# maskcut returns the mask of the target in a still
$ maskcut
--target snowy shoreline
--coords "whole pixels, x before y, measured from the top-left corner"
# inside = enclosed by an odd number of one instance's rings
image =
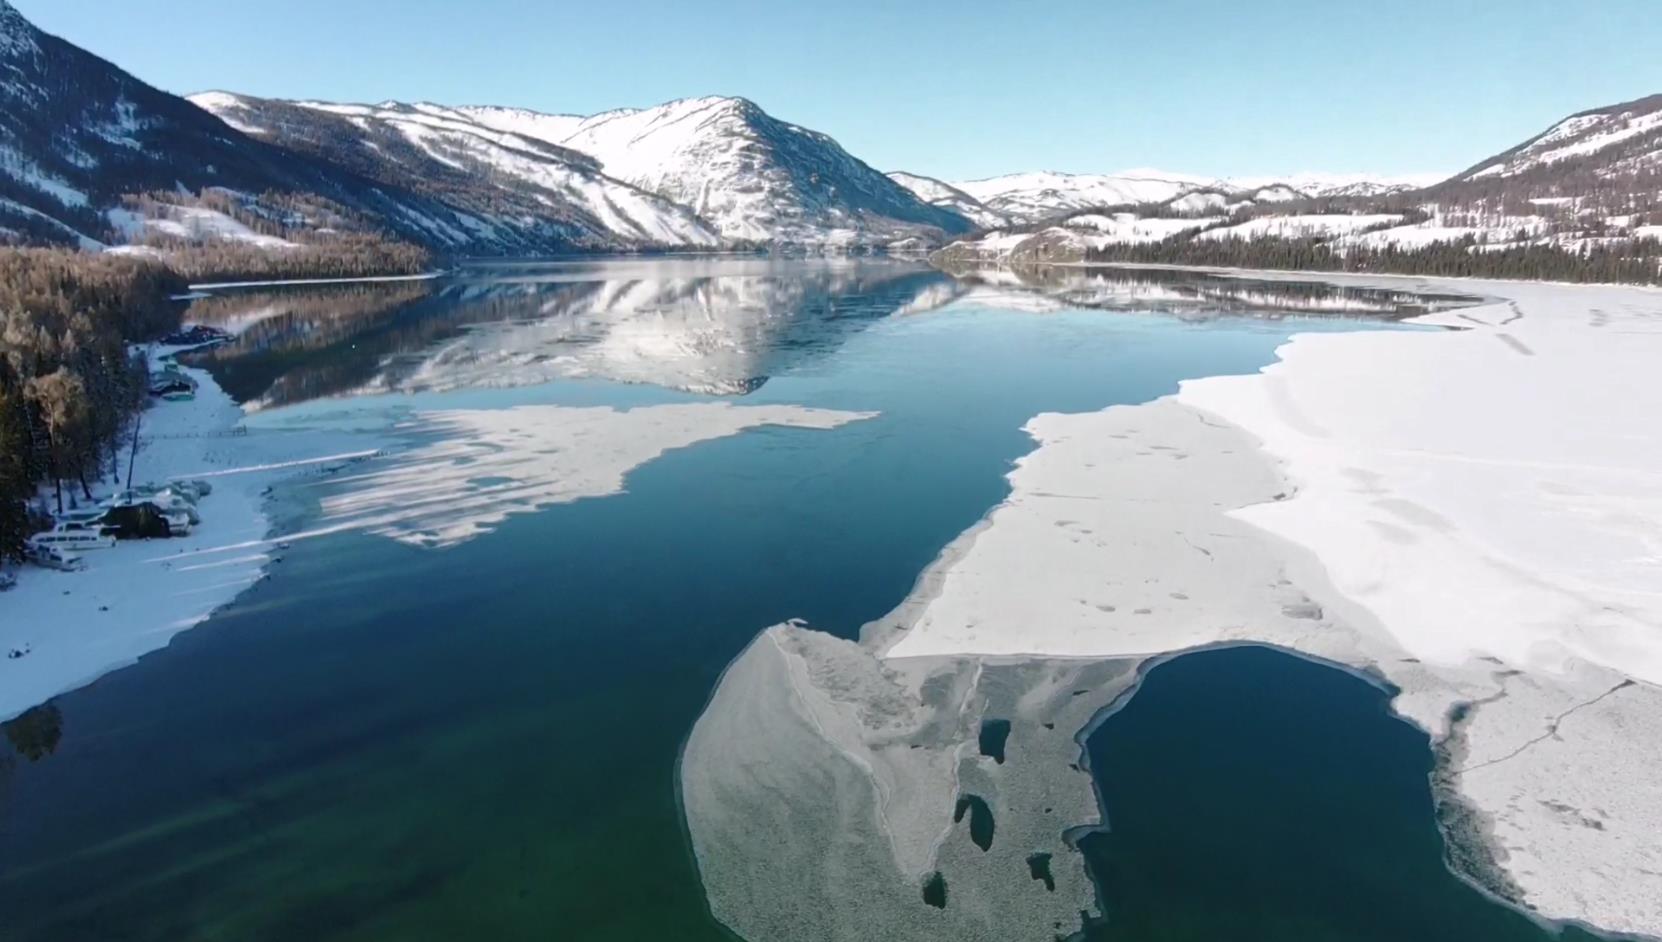
[[[174,635],[196,626],[264,577],[275,550],[267,493],[274,481],[319,468],[336,468],[375,453],[329,433],[285,434],[247,429],[243,410],[202,369],[181,368],[199,384],[193,401],[155,403],[143,413],[133,483],[195,478],[211,481],[214,490],[199,502],[202,520],[186,537],[119,542],[114,548],[85,552],[85,570],[65,573],[25,566],[14,589],[0,595],[0,651],[23,653],[0,662],[0,721],[11,718],[58,695],[86,685],[166,645]],[[103,480],[94,492],[101,497],[113,489]],[[153,360],[179,348],[162,348],[152,353]]]
[[[669,451],[767,426],[827,431],[874,415],[787,405],[738,405],[720,401],[631,408],[524,405],[500,409],[408,412],[399,396],[352,406],[353,421],[305,413],[249,412],[237,404],[201,369],[183,368],[199,385],[193,401],[155,403],[143,416],[134,483],[203,478],[214,488],[199,504],[202,521],[187,537],[120,542],[113,548],[87,552],[85,570],[65,573],[26,566],[15,588],[0,595],[0,651],[20,653],[0,661],[0,721],[127,666],[208,618],[259,580],[287,542],[359,530],[433,550],[489,533],[507,517],[556,504],[622,493],[628,473]],[[277,521],[274,486],[307,473],[331,473],[369,459],[378,460],[345,476],[305,514]],[[159,348],[153,359],[180,349]]]

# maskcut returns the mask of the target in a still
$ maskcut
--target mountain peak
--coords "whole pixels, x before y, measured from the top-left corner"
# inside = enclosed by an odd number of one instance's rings
[[[612,110],[586,117],[546,115],[523,110],[476,107],[458,110],[498,130],[534,138],[591,156],[605,174],[690,208],[730,239],[762,242],[883,241],[906,235],[955,233],[967,227],[964,218],[949,209],[932,205],[852,156],[826,135],[775,118],[750,99],[738,96],[711,95],[678,99],[650,107]]]
[[[741,96],[711,95],[704,96],[690,96],[671,100],[660,105],[634,110],[673,109],[683,108],[691,110],[712,108],[750,113],[765,113],[754,101]]]

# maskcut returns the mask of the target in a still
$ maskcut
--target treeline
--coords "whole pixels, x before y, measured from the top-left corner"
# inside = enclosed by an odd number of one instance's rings
[[[90,481],[113,469],[134,414],[144,406],[148,385],[144,358],[130,354],[127,341],[149,338],[177,327],[180,306],[170,298],[186,289],[185,280],[164,266],[143,259],[51,249],[0,249],[0,559],[18,559],[30,529],[29,505],[43,483],[52,485],[60,509],[66,482],[91,498]]]
[[[1288,270],[1330,271],[1598,283],[1662,284],[1662,243],[1655,239],[1615,240],[1570,248],[1546,243],[1482,247],[1472,235],[1459,240],[1411,248],[1350,246],[1337,250],[1319,238],[1175,239],[1143,244],[1114,244],[1086,252],[1088,261]]]
[[[191,281],[276,280],[306,278],[346,278],[416,274],[431,270],[435,260],[427,249],[389,237],[363,215],[316,194],[269,192],[256,196],[212,186],[197,193],[162,191],[124,196],[121,208],[131,215],[125,229],[110,235],[131,239]],[[263,245],[225,233],[226,219],[268,239]],[[270,243],[277,238],[292,244]]]
[[[121,199],[122,209],[148,219],[173,220],[189,231],[192,222],[186,210],[206,210],[227,217],[261,235],[305,242],[313,238],[326,239],[331,233],[379,233],[383,229],[375,220],[326,197],[306,192],[267,191],[256,195],[220,187],[208,187],[196,192],[172,189],[124,195]],[[135,233],[118,226],[111,236],[141,237],[144,233]]]
[[[434,260],[430,252],[421,247],[365,233],[340,233],[324,241],[277,248],[267,248],[230,240],[179,244],[153,243],[160,253],[159,258],[189,282],[246,281],[325,278],[352,278],[419,274],[433,270]]]
[[[1457,177],[1429,189],[1421,195],[1451,211],[1474,210],[1523,215],[1542,214],[1578,217],[1632,216],[1636,225],[1656,221],[1662,214],[1662,167],[1647,162],[1647,158],[1658,146],[1658,135],[1638,135],[1596,152],[1538,164],[1522,172],[1504,175],[1492,174],[1472,179]],[[1569,199],[1568,212],[1554,213],[1554,207],[1536,200]]]

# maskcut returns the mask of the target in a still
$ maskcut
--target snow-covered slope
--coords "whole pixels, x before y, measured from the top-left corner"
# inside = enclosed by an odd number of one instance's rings
[[[1449,175],[1444,172],[1396,174],[1313,172],[1299,172],[1275,176],[1252,176],[1230,177],[1219,180],[1217,184],[1239,191],[1247,191],[1270,187],[1285,187],[1309,197],[1375,196],[1423,188],[1445,180]]]
[[[549,114],[528,109],[494,106],[459,106],[451,110],[483,126],[556,145],[573,135],[587,119],[587,115]]]
[[[1111,214],[1089,213],[1072,216],[1037,231],[998,229],[953,243],[932,256],[940,263],[951,265],[986,263],[1028,264],[1069,263],[1083,261],[1090,250],[1100,250],[1112,245],[1127,245],[1157,242],[1182,235],[1194,235],[1197,231],[1224,221],[1224,216],[1140,217],[1129,211]]]
[[[122,238],[103,211],[120,206],[125,194],[217,188],[251,194],[320,197],[356,215],[387,220],[385,228],[407,235],[412,228],[401,221],[404,215],[442,214],[442,209],[395,186],[376,187],[361,178],[298,155],[286,153],[248,137],[182,99],[153,88],[106,61],[36,28],[6,2],[0,0],[0,241],[51,242],[90,247]]]
[[[909,190],[921,200],[957,213],[981,228],[990,228],[1009,224],[1010,218],[1003,213],[990,208],[974,197],[956,187],[934,178],[898,171],[888,173],[889,178]]]
[[[1139,204],[1170,203],[1194,193],[1216,194],[1178,208],[1177,212],[1202,212],[1222,208],[1223,204],[1243,201],[1276,202],[1307,198],[1380,196],[1419,188],[1444,179],[1444,174],[1376,175],[1372,174],[1300,173],[1277,177],[1214,178],[1152,169],[1135,169],[1107,175],[1042,172],[1013,174],[949,185],[1017,223],[1031,223],[1081,211]]]
[[[688,209],[601,173],[593,159],[537,138],[480,124],[464,112],[428,104],[357,105],[275,101],[212,91],[190,97],[192,101],[252,135],[321,158],[373,178],[410,187],[458,209],[461,229],[436,229],[432,237],[454,248],[467,248],[481,243],[501,251],[537,252],[570,248],[713,247],[721,241],[717,233]]]
[[[1602,165],[1595,171],[1605,175],[1631,170],[1662,168],[1662,95],[1654,95],[1643,99],[1576,114],[1557,123],[1538,136],[1473,168],[1460,177],[1467,181],[1490,177],[1515,177],[1533,170],[1564,164],[1579,159],[1593,158]]]
[[[959,190],[1017,222],[1032,222],[1076,211],[1131,204],[1164,202],[1212,182],[1202,178],[1149,171],[1129,171],[1122,174],[1099,175],[1044,172],[1020,173],[951,184]]]
[[[1225,212],[1240,204],[1239,199],[1218,190],[1195,190],[1173,199],[1164,204],[1163,209],[1174,216],[1186,216]]]
[[[229,241],[246,243],[265,249],[293,248],[295,243],[283,238],[258,232],[230,215],[207,207],[179,205],[157,207],[147,214],[127,209],[110,209],[106,215],[116,232],[130,243],[143,243],[156,237],[191,242]],[[112,251],[149,249],[144,244],[117,246]]]
[[[1570,115],[1524,143],[1484,160],[1450,180],[1430,189],[1426,195],[1442,206],[1475,212],[1516,214],[1555,210],[1565,228],[1591,220],[1603,220],[1620,229],[1662,222],[1662,187],[1657,181],[1662,172],[1662,94]]]
[[[537,114],[523,110],[474,107],[463,111],[469,119],[498,130],[534,136],[541,141],[590,155],[603,172],[689,208],[731,240],[817,244],[880,244],[917,234],[951,235],[968,230],[970,223],[952,211],[925,203],[904,187],[849,154],[829,136],[773,118],[748,99],[727,97],[688,98],[645,109],[621,109],[583,118]]]
[[[1401,221],[1403,217],[1393,214],[1292,214],[1258,217],[1238,224],[1210,229],[1200,233],[1195,237],[1202,239],[1253,239],[1267,236],[1290,239],[1325,238],[1351,234]]]

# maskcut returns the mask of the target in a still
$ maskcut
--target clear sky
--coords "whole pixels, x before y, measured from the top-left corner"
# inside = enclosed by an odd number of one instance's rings
[[[777,116],[830,134],[876,167],[960,179],[1036,169],[1094,173],[1147,166],[1202,174],[1251,175],[1317,170],[1391,172],[1454,171],[1512,145],[1574,111],[1662,92],[1662,0],[1240,0],[1050,0],[1042,3],[915,0],[584,0],[11,0],[40,25],[173,92],[220,88],[265,96],[367,101],[390,99],[511,105],[579,114],[703,94],[746,95]]]

